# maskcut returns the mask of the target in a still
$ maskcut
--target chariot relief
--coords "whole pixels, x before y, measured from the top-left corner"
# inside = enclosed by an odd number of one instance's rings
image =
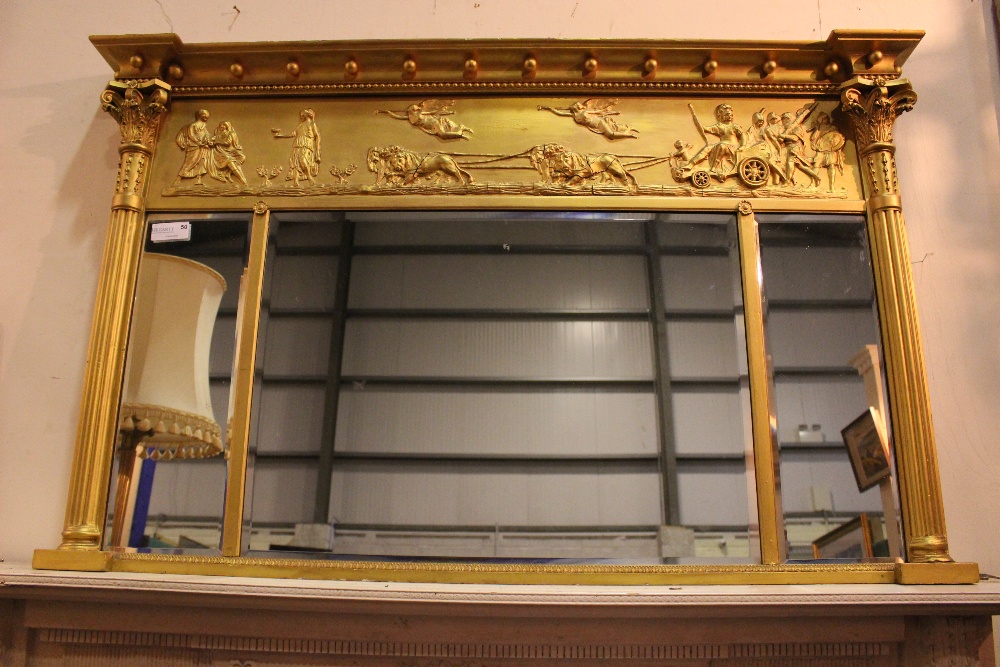
[[[699,189],[709,188],[713,181],[724,183],[733,176],[750,188],[759,188],[769,183],[777,188],[802,188],[795,178],[801,173],[809,179],[804,188],[814,190],[820,186],[819,170],[826,169],[828,192],[835,193],[835,174],[843,174],[845,137],[833,125],[828,113],[819,112],[807,133],[803,122],[816,110],[816,103],[793,112],[766,112],[763,108],[753,114],[747,130],[735,121],[732,105],[722,103],[715,108],[716,123],[704,127],[692,104],[688,105],[693,121],[704,143],[703,147],[691,156],[693,146],[681,140],[676,141],[671,156],[671,175],[676,182],[687,182]]]

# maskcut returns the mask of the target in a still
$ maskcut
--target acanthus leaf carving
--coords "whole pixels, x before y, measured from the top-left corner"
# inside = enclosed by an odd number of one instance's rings
[[[893,127],[896,119],[901,113],[912,110],[918,97],[906,79],[887,81],[881,78],[871,79],[858,77],[844,84],[841,95],[841,106],[851,124],[859,154],[865,154],[872,146],[891,144],[893,140]]]
[[[108,113],[118,122],[123,145],[139,145],[151,152],[156,142],[160,119],[168,106],[170,86],[160,80],[142,80],[112,81],[101,96],[102,109]]]

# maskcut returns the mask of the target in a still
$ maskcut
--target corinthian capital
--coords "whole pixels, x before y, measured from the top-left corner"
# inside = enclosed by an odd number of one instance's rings
[[[899,114],[912,109],[917,100],[917,96],[907,79],[886,80],[881,78],[870,79],[858,76],[844,83],[841,88],[841,103],[853,129],[859,156],[892,145],[894,123]]]
[[[122,138],[122,146],[132,146],[151,152],[155,144],[160,117],[165,112],[171,87],[166,83],[157,79],[141,80],[111,81],[101,96],[102,108],[118,121]]]

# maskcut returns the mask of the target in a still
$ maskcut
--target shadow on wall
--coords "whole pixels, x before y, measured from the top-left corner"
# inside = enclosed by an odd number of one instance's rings
[[[1000,179],[997,104],[1000,100],[993,2],[965,6],[952,12],[953,26],[928,26],[928,34],[904,68],[920,98],[913,112],[903,115],[896,124],[897,158],[913,268],[937,438],[951,554],[958,560],[978,560],[984,572],[1000,569],[994,538],[973,517],[976,508],[991,506],[996,475],[1000,473],[1000,452],[995,434],[1000,430],[1000,414],[994,408],[1000,389],[996,370],[1000,365],[1000,348],[995,339],[1000,327],[1000,263],[1000,239],[995,232],[1000,203],[994,186]],[[966,63],[957,69],[945,63]]]
[[[17,517],[19,529],[4,540],[2,559],[29,560],[33,549],[58,544],[68,483],[98,271],[101,261],[118,157],[119,131],[115,122],[100,110],[99,95],[108,77],[92,77],[3,90],[5,108],[31,109],[30,115],[5,123],[5,131],[19,134],[9,139],[17,165],[8,166],[3,221],[14,250],[5,282],[11,291],[8,302],[19,307],[2,318],[3,375],[0,379],[0,442],[25,444],[0,448],[0,468],[14,472],[0,490],[0,512]],[[51,492],[29,493],[30,485],[43,479]]]

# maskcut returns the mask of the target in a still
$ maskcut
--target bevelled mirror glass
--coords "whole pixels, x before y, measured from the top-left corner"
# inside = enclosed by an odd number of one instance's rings
[[[750,503],[753,477],[738,257],[733,216],[584,212],[383,212],[314,214],[272,213],[258,342],[247,503],[249,551],[312,553],[354,559],[469,559],[494,562],[760,562]]]
[[[249,215],[148,216],[144,247],[140,257],[121,402],[106,535],[107,546],[155,550],[217,550],[220,544],[227,473],[230,400],[240,287],[249,251]]]
[[[892,452],[889,446],[884,383],[880,359],[880,341],[871,260],[863,216],[773,215],[758,216],[763,282],[766,298],[766,331],[773,368],[780,461],[780,492],[790,560],[872,561],[902,557]]]

